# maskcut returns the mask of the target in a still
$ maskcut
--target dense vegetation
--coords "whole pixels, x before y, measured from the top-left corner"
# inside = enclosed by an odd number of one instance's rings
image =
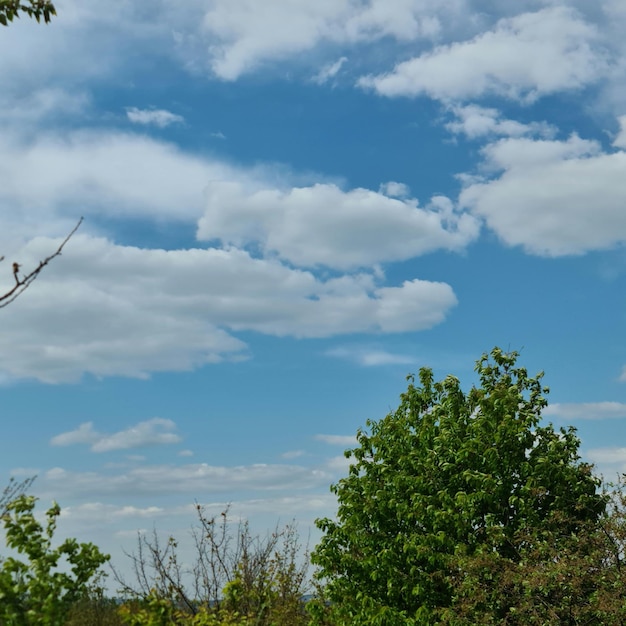
[[[557,429],[540,421],[547,403],[540,375],[532,378],[517,363],[517,354],[494,350],[477,361],[478,384],[465,393],[454,376],[435,383],[431,369],[422,368],[417,385],[413,376],[397,410],[358,433],[358,447],[345,453],[353,460],[348,475],[332,487],[339,504],[336,518],[317,520],[325,535],[313,552],[315,596],[306,604],[308,555],[302,555],[296,530],[291,524],[264,537],[254,537],[245,523],[235,529],[227,522],[228,512],[210,518],[200,506],[195,530],[196,562],[186,569],[179,562],[175,538],[160,544],[158,535],[139,537],[136,554],[131,555],[135,578],[131,583],[116,577],[124,602],[104,598],[98,576],[107,558],[94,546],[69,539],[52,549],[58,505],[49,509],[45,528],[34,519],[35,500],[23,493],[29,485],[12,485],[0,502],[7,543],[17,554],[0,561],[0,624],[13,625],[243,626],[356,625],[472,626],[477,625],[617,625],[626,624],[626,572],[622,564],[626,543],[625,498],[622,483],[604,486],[578,454],[579,441],[573,428]],[[72,565],[69,574],[57,568],[61,559]]]

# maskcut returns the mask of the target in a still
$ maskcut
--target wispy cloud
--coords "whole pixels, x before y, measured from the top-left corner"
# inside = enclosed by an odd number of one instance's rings
[[[305,455],[306,454],[304,450],[291,450],[281,454],[281,458],[288,460],[288,459],[292,459],[299,458]]]
[[[499,136],[518,137],[532,135],[550,138],[555,135],[556,129],[545,122],[522,123],[514,120],[503,118],[497,109],[473,105],[463,106],[451,106],[450,110],[456,119],[444,125],[452,134],[463,134],[470,139],[482,138],[486,136]]]
[[[626,403],[603,401],[605,402],[587,403],[558,403],[550,404],[542,413],[547,416],[555,416],[566,419],[584,419],[595,420],[609,418],[626,418]]]
[[[347,57],[342,57],[334,62],[323,67],[312,79],[316,84],[321,85],[326,83],[333,78],[338,74],[342,67],[347,61]]]
[[[184,123],[184,117],[166,110],[160,109],[141,109],[134,107],[128,107],[126,111],[128,119],[133,123],[144,125],[154,125],[163,128],[176,123]]]
[[[76,430],[63,433],[52,438],[50,442],[51,446],[65,446],[81,444],[89,445],[93,452],[107,452],[163,444],[173,444],[181,441],[181,437],[173,432],[177,425],[170,419],[154,418],[140,423],[132,427],[112,434],[101,433],[95,430],[93,422],[87,422],[80,425]]]
[[[355,435],[341,435],[321,434],[317,434],[315,437],[316,440],[321,441],[330,445],[334,445],[352,447],[356,445],[357,441]]]
[[[366,367],[390,365],[407,365],[416,363],[416,358],[408,355],[393,353],[380,349],[341,347],[332,349],[328,350],[325,354],[331,357],[345,359]]]
[[[38,482],[46,493],[53,493],[58,498],[62,497],[75,498],[87,494],[91,497],[103,497],[115,494],[117,498],[153,494],[159,495],[237,492],[262,490],[277,491],[284,489],[317,489],[327,485],[332,478],[326,470],[289,464],[256,464],[241,466],[215,466],[203,463],[181,465],[167,464],[138,466],[124,472],[107,471],[101,472],[94,471],[74,472],[57,466],[45,472]]]

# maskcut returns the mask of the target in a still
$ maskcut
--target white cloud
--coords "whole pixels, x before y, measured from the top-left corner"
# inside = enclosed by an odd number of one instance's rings
[[[395,365],[412,364],[416,363],[416,358],[407,355],[392,353],[384,350],[364,347],[357,348],[349,347],[340,347],[328,350],[325,354],[332,357],[345,359],[366,367],[373,366]]]
[[[100,522],[104,519],[114,522],[116,520],[127,518],[137,519],[137,520],[146,518],[153,519],[166,515],[173,515],[175,511],[156,506],[138,507],[130,505],[120,505],[106,504],[98,502],[85,502],[85,503],[73,506],[64,507],[61,512],[61,517],[66,519],[71,518],[86,523],[97,521]],[[180,513],[189,513],[187,506],[183,509],[176,512]]]
[[[619,380],[622,382],[626,382],[626,365],[625,365],[622,370]]]
[[[175,423],[171,420],[160,418],[152,418],[127,429],[111,434],[100,433],[95,430],[92,422],[83,423],[75,430],[60,434],[52,438],[50,442],[52,446],[65,446],[77,444],[88,444],[93,452],[107,452],[148,446],[177,443],[181,441],[181,437],[173,432],[176,428]]]
[[[258,242],[266,253],[275,252],[282,258],[301,266],[322,265],[342,269],[370,266],[381,262],[407,259],[439,249],[460,250],[478,235],[478,224],[471,216],[455,212],[450,201],[436,196],[426,208],[419,208],[417,200],[392,198],[383,194],[360,188],[344,191],[332,184],[320,184],[283,191],[275,188],[248,192],[240,183],[232,182],[210,183],[207,189],[207,210],[199,222],[198,239],[217,240],[239,246]],[[399,190],[395,182],[394,193]]]
[[[394,181],[390,181],[381,185],[378,192],[388,197],[397,198],[410,198],[410,189],[406,184]]]
[[[186,449],[185,450],[181,450],[178,454],[178,456],[183,457],[190,457],[194,456],[194,452],[192,450]]]
[[[501,114],[497,109],[484,107],[476,105],[469,105],[465,106],[452,106],[451,111],[457,119],[446,124],[446,129],[455,134],[463,134],[470,139],[480,138],[491,135],[514,137],[519,137],[527,135],[538,135],[544,137],[553,137],[556,129],[544,122],[526,124],[513,120],[501,118]]]
[[[97,441],[101,435],[94,430],[93,422],[87,422],[80,425],[76,430],[63,433],[55,436],[50,440],[50,444],[54,446],[65,446],[77,444],[86,444],[90,445]]]
[[[355,447],[357,444],[357,440],[355,435],[339,435],[321,434],[315,435],[315,439],[323,442],[330,445],[334,445],[348,447]]]
[[[144,125],[154,125],[160,128],[164,128],[170,125],[184,122],[184,117],[166,110],[160,109],[141,109],[134,107],[128,107],[126,111],[128,119],[134,123]]]
[[[566,89],[575,89],[596,81],[606,73],[607,63],[604,53],[596,46],[599,36],[596,27],[585,22],[577,12],[565,6],[557,6],[500,20],[491,31],[480,34],[471,40],[443,45],[410,60],[400,63],[389,74],[362,77],[359,82],[362,87],[371,88],[385,96],[416,96],[424,94],[442,100],[457,100],[493,94],[509,98],[527,100]]]
[[[221,79],[232,80],[268,61],[288,59],[301,52],[313,49],[321,43],[347,44],[376,41],[386,37],[404,41],[438,36],[441,26],[439,16],[454,17],[461,11],[464,3],[458,0],[373,0],[366,3],[356,3],[349,0],[320,0],[312,4],[309,0],[267,0],[261,3],[244,0],[214,0],[204,17],[203,28],[199,41],[203,44],[208,41],[209,67]],[[196,62],[201,47],[196,38],[181,33],[178,42]]]
[[[585,403],[555,403],[551,404],[543,410],[543,415],[548,416],[556,416],[563,419],[585,419],[626,418],[626,403],[606,401],[605,402]]]
[[[522,138],[501,140],[486,146],[483,151],[486,171],[499,172],[499,177],[478,181],[471,179],[459,198],[459,204],[485,220],[488,226],[507,244],[512,246],[521,245],[529,253],[548,256],[580,254],[590,250],[607,249],[626,241],[626,212],[624,208],[626,200],[626,151],[604,153],[597,142],[584,140],[574,135],[565,141],[534,140]]]
[[[0,373],[10,378],[35,378],[50,383],[77,381],[82,375],[147,377],[151,372],[191,370],[206,364],[248,356],[245,344],[229,333],[250,330],[277,336],[322,337],[358,332],[400,332],[424,329],[441,322],[457,300],[448,284],[413,279],[398,286],[381,286],[372,274],[345,275],[323,281],[307,271],[290,268],[273,259],[258,259],[239,249],[154,250],[115,245],[105,239],[77,234],[33,288],[4,311],[0,350],[13,356],[0,364]],[[41,238],[32,240],[17,257],[26,266],[32,266],[59,242]],[[1,279],[11,280],[9,271]]]
[[[394,182],[383,185],[380,193],[360,188],[344,191],[331,184],[318,184],[307,187],[292,187],[284,180],[277,189],[262,181],[270,176],[268,171],[239,169],[215,160],[186,153],[169,143],[130,133],[110,132],[71,132],[64,136],[40,133],[29,139],[6,134],[0,137],[0,176],[5,182],[0,191],[0,200],[13,210],[3,213],[0,231],[0,248],[6,254],[29,236],[46,234],[61,235],[70,229],[71,221],[63,216],[95,213],[120,218],[136,217],[194,222],[205,210],[198,227],[198,238],[210,240],[219,239],[228,244],[259,243],[268,252],[277,252],[281,257],[299,265],[325,265],[344,269],[409,258],[439,249],[460,250],[478,235],[478,222],[470,215],[456,212],[448,199],[435,196],[426,207],[418,207],[417,200],[406,197],[408,190],[404,184]]]

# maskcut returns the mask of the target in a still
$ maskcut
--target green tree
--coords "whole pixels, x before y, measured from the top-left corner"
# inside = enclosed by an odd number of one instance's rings
[[[52,16],[56,15],[56,10],[53,4],[50,0],[29,0],[25,3],[19,0],[0,0],[0,24],[7,26],[15,17],[19,18],[22,13],[32,18],[35,18],[39,23],[43,17],[45,23],[49,23]]]
[[[8,505],[2,518],[7,546],[17,552],[18,557],[10,556],[2,559],[0,563],[0,624],[15,626],[62,626],[74,604],[90,591],[90,583],[109,557],[103,554],[91,543],[79,543],[74,539],[67,539],[55,548],[51,547],[60,508],[56,503],[47,512],[45,529],[36,519],[34,513],[36,497],[21,495]],[[24,555],[27,560],[20,560],[19,555]]]
[[[543,618],[562,608],[562,601],[551,592],[559,588],[558,579],[535,580],[546,588],[537,622],[514,621],[522,599],[504,592],[512,570],[519,566],[515,585],[525,598],[533,598],[531,568],[546,562],[563,548],[571,558],[584,558],[589,546],[581,539],[597,527],[606,510],[607,496],[599,491],[600,482],[592,473],[590,465],[579,460],[579,442],[574,430],[541,425],[541,411],[547,404],[541,373],[533,378],[516,364],[518,353],[507,354],[496,348],[476,363],[480,384],[464,394],[458,379],[452,376],[435,383],[432,370],[421,368],[417,387],[412,376],[397,410],[380,421],[367,421],[370,432],[358,431],[358,447],[345,453],[353,460],[348,476],[330,488],[339,497],[337,519],[319,519],[317,525],[325,534],[312,555],[319,579],[325,581],[323,597],[312,608],[315,623],[386,625],[546,624],[579,622],[550,622]],[[591,575],[576,593],[585,597],[578,602],[587,606],[597,590]],[[466,599],[477,599],[470,608]]]

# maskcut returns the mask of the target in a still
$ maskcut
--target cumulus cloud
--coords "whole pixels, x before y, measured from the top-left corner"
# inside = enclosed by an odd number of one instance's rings
[[[394,353],[383,350],[364,347],[338,347],[326,351],[325,355],[351,361],[366,367],[376,366],[414,364],[416,359],[408,355]]]
[[[152,418],[127,429],[110,434],[101,433],[95,430],[92,422],[81,424],[76,430],[67,432],[54,436],[49,443],[54,446],[66,446],[78,444],[88,444],[93,452],[106,452],[157,445],[177,443],[181,441],[181,437],[172,431],[176,430],[176,425],[172,420],[160,418]]]
[[[606,402],[584,403],[554,403],[549,405],[543,412],[543,416],[555,416],[564,419],[587,419],[626,418],[626,403],[604,401]]]
[[[116,245],[106,239],[76,234],[58,261],[51,265],[36,286],[4,311],[0,349],[13,356],[0,365],[0,373],[10,378],[34,377],[49,383],[77,381],[85,372],[98,377],[118,375],[146,378],[151,372],[188,370],[221,360],[247,357],[246,345],[230,333],[247,329],[276,336],[323,337],[356,332],[400,332],[425,329],[441,322],[457,300],[448,284],[415,279],[396,286],[382,286],[372,274],[343,275],[324,280],[307,271],[288,267],[273,259],[259,259],[239,249],[156,250]],[[58,241],[41,238],[33,240],[18,255],[25,266],[36,264]]]
[[[475,139],[495,135],[499,136],[518,137],[530,135],[536,135],[544,137],[551,137],[557,132],[555,128],[544,122],[535,122],[527,124],[508,119],[502,119],[500,112],[496,109],[473,105],[453,106],[450,109],[456,119],[445,124],[446,128],[454,134],[463,134],[470,139]]]
[[[447,198],[436,196],[426,208],[419,207],[417,200],[392,198],[382,193],[360,188],[344,191],[332,184],[318,184],[308,187],[296,187],[285,191],[274,188],[248,192],[241,183],[234,182],[215,182],[207,187],[207,208],[198,225],[198,238],[202,240],[220,240],[224,243],[240,246],[252,243],[259,243],[266,253],[272,252],[299,266],[323,265],[344,270],[373,265],[381,262],[404,260],[439,249],[460,250],[476,237],[479,229],[477,221],[466,213],[457,213]],[[405,191],[394,182],[392,192]]]
[[[143,125],[154,125],[160,128],[164,128],[171,125],[184,122],[184,117],[166,110],[160,109],[141,109],[134,107],[128,107],[125,111],[130,122]]]
[[[599,36],[596,28],[583,20],[575,10],[562,5],[499,20],[493,29],[470,40],[442,45],[429,52],[399,64],[388,74],[361,77],[359,86],[373,89],[385,96],[413,96],[424,95],[443,100],[459,100],[493,94],[513,99],[532,100],[540,96],[567,89],[579,88],[599,79],[607,70],[606,56],[598,45]]]
[[[568,140],[536,140],[528,138],[507,138],[487,145],[483,150],[485,170],[497,173],[496,177],[481,180],[471,179],[459,196],[459,205],[485,220],[486,224],[507,244],[512,246],[521,245],[529,253],[547,256],[581,254],[590,250],[608,249],[626,241],[626,212],[623,207],[626,200],[626,151],[603,152],[598,142],[584,140],[573,134]]]

